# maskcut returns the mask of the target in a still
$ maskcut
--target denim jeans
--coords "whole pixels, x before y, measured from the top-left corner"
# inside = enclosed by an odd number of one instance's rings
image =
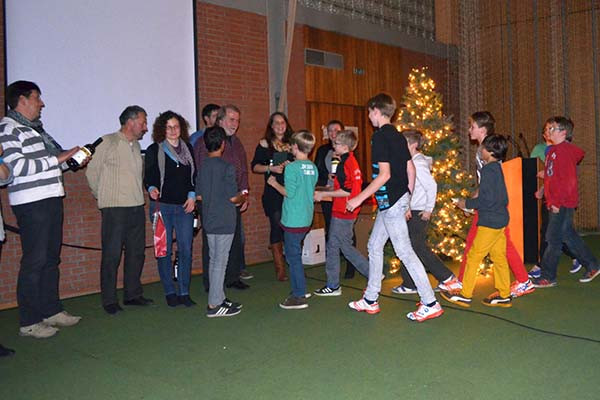
[[[546,237],[547,245],[542,258],[541,266],[542,270],[541,277],[552,281],[556,280],[557,268],[562,249],[563,242],[568,249],[588,271],[594,269],[598,269],[598,261],[575,230],[573,226],[573,217],[575,209],[571,208],[560,207],[558,213],[549,212],[548,219],[548,225],[546,231]]]
[[[207,234],[207,239],[209,250],[210,263],[208,268],[210,276],[210,283],[208,299],[208,305],[212,307],[220,306],[225,299],[224,288],[223,290],[225,273],[231,247],[233,240],[234,234]]]
[[[176,288],[172,276],[172,247],[173,229],[175,230],[177,243],[178,255],[178,296],[189,295],[189,290],[191,275],[192,245],[193,231],[193,217],[192,213],[186,213],[182,205],[160,203],[160,210],[165,225],[167,242],[167,253],[165,257],[161,257],[157,259],[158,269],[165,295],[176,294]],[[150,207],[151,218],[156,208],[156,202],[151,202]]]
[[[363,275],[368,277],[369,271],[369,263],[365,256],[360,253],[352,244],[353,230],[355,219],[344,219],[332,217],[329,229],[330,229],[327,241],[326,252],[326,262],[327,286],[332,289],[338,288],[340,284],[340,251],[358,270]]]
[[[16,216],[20,231],[22,255],[17,284],[17,299],[19,308],[20,326],[27,326],[41,322],[45,318],[49,317],[62,311],[63,307],[59,299],[59,269],[63,222],[63,201],[61,197],[54,197],[11,207]]]
[[[307,233],[295,233],[287,231],[284,231],[284,243],[286,262],[288,263],[289,269],[290,282],[292,290],[292,295],[295,297],[303,297],[306,293],[306,285],[303,265],[302,262],[302,242]]]
[[[410,196],[407,192],[390,208],[382,211],[378,211],[368,243],[369,265],[369,274],[368,285],[364,297],[372,301],[377,300],[380,291],[384,259],[383,254],[384,247],[388,239],[391,240],[395,253],[402,262],[413,280],[423,304],[429,304],[437,301],[427,276],[423,265],[412,248],[408,232],[405,214],[409,206]]]

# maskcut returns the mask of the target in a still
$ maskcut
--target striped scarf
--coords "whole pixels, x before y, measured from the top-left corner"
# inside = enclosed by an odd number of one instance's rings
[[[63,152],[64,150],[60,144],[49,134],[44,130],[42,122],[39,118],[33,121],[31,121],[25,117],[20,113],[12,109],[7,112],[6,116],[14,120],[23,125],[33,129],[38,133],[39,133],[44,143],[46,149],[52,156],[56,156]]]

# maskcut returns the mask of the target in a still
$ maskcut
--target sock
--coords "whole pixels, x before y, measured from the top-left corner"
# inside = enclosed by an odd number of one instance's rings
[[[377,302],[374,300],[369,300],[366,298],[363,299],[367,302],[367,304],[372,305]]]
[[[431,303],[426,305],[426,306],[430,308],[434,306],[437,302],[438,301],[435,301]]]

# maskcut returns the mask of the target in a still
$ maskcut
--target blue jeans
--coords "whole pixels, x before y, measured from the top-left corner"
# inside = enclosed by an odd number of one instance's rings
[[[365,256],[360,253],[352,244],[353,230],[356,219],[344,219],[332,217],[330,222],[326,250],[326,262],[327,286],[332,289],[337,289],[340,285],[340,251],[347,258],[348,262],[352,263],[361,274],[368,277],[369,271],[369,263]]]
[[[191,275],[192,245],[193,231],[193,215],[190,213],[186,213],[182,205],[160,203],[160,210],[165,225],[167,242],[167,253],[165,257],[161,257],[157,259],[158,269],[165,295],[176,294],[176,289],[172,277],[172,247],[173,229],[175,229],[178,253],[178,296],[189,295],[189,290]],[[156,208],[156,202],[150,202],[150,211],[151,217]]]
[[[207,234],[210,262],[209,267],[210,283],[208,299],[208,305],[214,308],[215,307],[221,305],[225,299],[224,288],[223,290],[224,284],[225,273],[231,247],[233,240],[234,234]]]
[[[562,249],[563,242],[573,255],[588,271],[598,268],[598,261],[575,230],[573,226],[573,217],[575,209],[571,208],[560,207],[559,213],[548,212],[548,225],[546,231],[546,237],[547,246],[542,257],[541,266],[542,270],[541,277],[552,281],[556,280],[557,268]]]
[[[306,293],[306,285],[303,265],[302,262],[302,242],[307,233],[296,233],[284,231],[284,239],[285,257],[289,267],[290,282],[292,290],[292,295],[295,297],[303,297]]]
[[[423,265],[412,248],[405,216],[409,206],[410,196],[407,192],[390,208],[382,211],[378,211],[368,243],[369,267],[369,274],[368,285],[364,297],[369,300],[376,301],[380,292],[384,258],[383,250],[387,240],[391,240],[395,253],[402,262],[413,280],[423,304],[429,304],[437,301],[427,276]]]

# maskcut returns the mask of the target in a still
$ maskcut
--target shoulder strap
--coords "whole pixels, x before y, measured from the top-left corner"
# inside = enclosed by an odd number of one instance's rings
[[[163,148],[163,144],[162,143],[158,143],[157,157],[158,165],[160,176],[160,193],[162,196],[162,191],[164,182],[165,170],[165,152]]]

